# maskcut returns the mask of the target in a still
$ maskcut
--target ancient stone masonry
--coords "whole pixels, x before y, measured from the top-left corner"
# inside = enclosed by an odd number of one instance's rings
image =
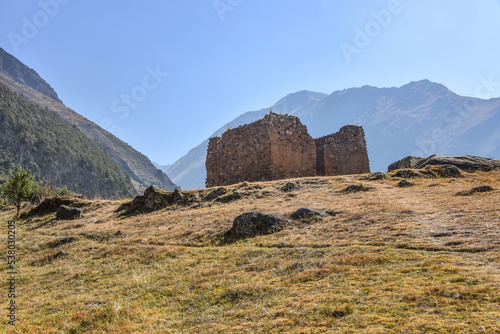
[[[316,152],[317,158],[316,163],[317,175],[335,175],[358,174],[370,172],[369,164],[364,133],[362,126],[347,125],[341,128],[339,132],[315,139],[316,145]]]
[[[308,133],[306,128],[297,117],[272,114],[268,114],[264,118],[253,123],[235,128],[226,132],[220,137],[210,138],[206,163],[207,174],[206,187],[232,184],[244,181],[260,181],[299,177],[315,175],[315,168],[316,150],[314,141]]]
[[[369,167],[363,128],[356,126],[344,126],[339,133],[323,137],[315,140],[308,133],[306,126],[302,124],[298,118],[293,116],[270,113],[258,121],[229,130],[220,137],[210,138],[207,152],[206,167],[207,172],[206,187],[234,184],[244,181],[263,181],[319,175],[329,175],[363,173],[369,172]]]

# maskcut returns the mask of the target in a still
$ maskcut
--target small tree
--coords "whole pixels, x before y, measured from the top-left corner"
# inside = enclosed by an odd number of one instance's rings
[[[32,175],[30,170],[25,170],[20,168],[15,172],[10,172],[7,181],[3,187],[3,194],[7,199],[11,203],[16,206],[17,210],[16,217],[19,217],[20,208],[23,201],[29,200],[32,196],[35,183]]]

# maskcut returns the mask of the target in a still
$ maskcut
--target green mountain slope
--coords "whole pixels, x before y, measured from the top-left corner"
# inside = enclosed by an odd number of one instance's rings
[[[110,154],[111,158],[123,168],[129,175],[136,190],[143,192],[149,185],[154,185],[162,189],[173,190],[177,187],[166,174],[153,165],[149,158],[101,127],[64,105],[50,85],[33,70],[14,57],[0,48],[0,81],[15,92],[23,95],[31,101],[41,105],[55,112],[65,121],[81,130],[90,140],[95,140],[102,149]]]
[[[126,197],[133,196],[135,192],[129,175],[102,150],[97,143],[89,139],[75,126],[64,121],[54,112],[37,104],[33,103],[23,96],[17,94],[4,85],[0,83],[0,175],[5,174],[10,170],[19,165],[32,170],[37,179],[50,180],[56,187],[66,187],[71,190],[91,198],[98,196],[107,198]]]

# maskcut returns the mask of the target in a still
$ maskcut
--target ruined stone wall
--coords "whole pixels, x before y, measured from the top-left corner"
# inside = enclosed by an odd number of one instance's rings
[[[279,115],[272,113],[267,115],[261,120],[229,130],[220,137],[211,138],[208,147],[206,165],[207,175],[206,186],[208,187],[238,183],[244,181],[262,181],[315,175],[315,166],[316,154],[314,141],[307,132],[307,128],[303,125],[297,117],[286,115]]]
[[[273,118],[269,124],[269,128],[271,140],[272,174],[272,179],[281,179],[292,178],[316,175],[316,148],[314,139],[308,133],[306,126],[302,124],[297,117],[287,116],[288,117],[281,116]]]
[[[368,173],[370,172],[369,161],[366,146],[364,131],[361,126],[348,125],[341,128],[339,132],[316,139],[316,152],[317,156],[316,165],[317,174],[322,176]]]
[[[345,126],[338,132],[315,140],[308,134],[307,129],[297,117],[270,113],[261,120],[229,130],[220,137],[214,137],[209,140],[206,163],[207,176],[206,183],[207,187],[219,186],[233,184],[245,181],[264,181],[320,175],[337,175],[366,173],[370,171],[365,139],[362,127],[358,126]]]
[[[210,138],[208,146],[206,165],[207,176],[206,183],[206,187],[210,187],[233,184],[245,181],[257,181],[266,180],[266,176],[271,174],[270,138],[267,131],[261,131],[260,126],[242,126],[227,131],[220,137]]]

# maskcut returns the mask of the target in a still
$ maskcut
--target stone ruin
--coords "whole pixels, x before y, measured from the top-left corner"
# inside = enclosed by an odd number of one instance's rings
[[[364,132],[361,126],[350,125],[342,127],[338,133],[314,139],[308,133],[306,126],[301,123],[298,117],[287,115],[279,115],[271,112],[262,119],[227,131],[220,137],[210,138],[207,151],[206,168],[207,172],[206,187],[210,187],[233,184],[245,181],[264,181],[311,176],[323,176],[366,173],[370,172]]]

